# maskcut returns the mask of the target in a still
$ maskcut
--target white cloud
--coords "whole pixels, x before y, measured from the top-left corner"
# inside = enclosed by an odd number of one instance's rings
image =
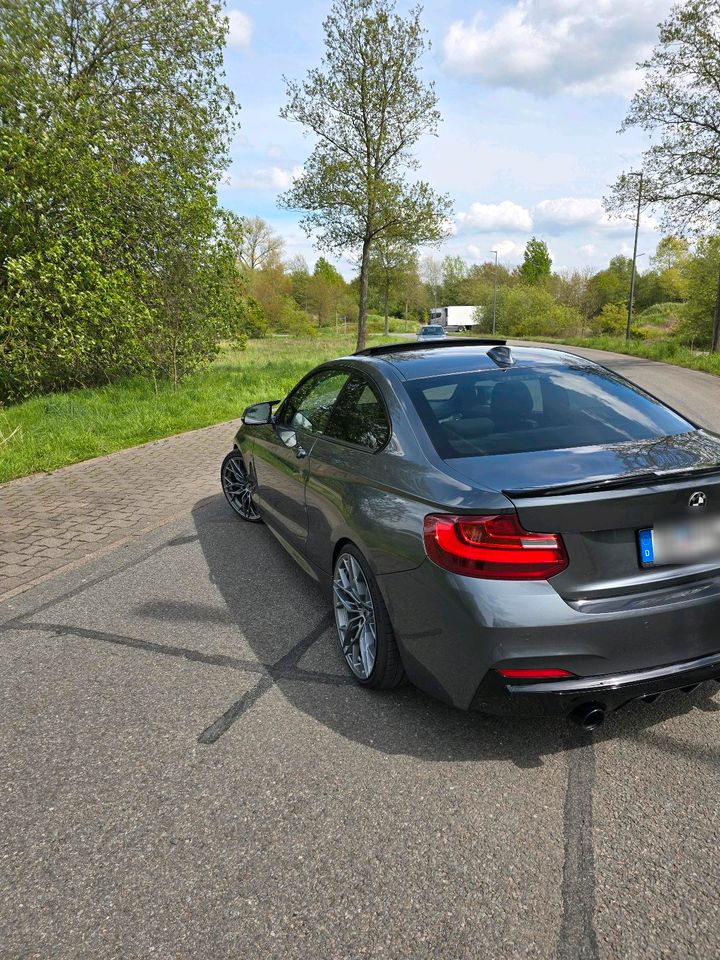
[[[493,262],[494,258],[493,253],[497,251],[499,261],[505,260],[518,261],[522,256],[525,248],[524,244],[505,239],[507,240],[500,240],[486,248],[481,248],[474,244],[467,245],[466,250],[472,260],[478,263]]]
[[[499,260],[507,259],[513,261],[519,260],[524,253],[525,245],[508,239],[499,241],[495,244],[493,249],[497,250]]]
[[[252,22],[250,17],[245,13],[239,10],[231,9],[226,11],[226,15],[229,23],[229,30],[227,38],[227,46],[234,49],[246,49],[250,46],[252,31]]]
[[[611,219],[606,213],[601,198],[591,198],[562,197],[540,201],[533,209],[533,219],[538,229],[554,235],[576,230],[597,230],[612,234],[626,234],[628,229],[628,219]],[[641,227],[646,230],[657,230],[656,220],[648,215],[641,215]]]
[[[594,244],[589,243],[582,245],[579,249],[581,254],[589,258],[593,257],[596,252],[597,248]]]
[[[578,95],[616,94],[630,96],[640,81],[634,65],[647,55],[657,37],[657,23],[667,17],[672,0],[598,0],[590,5],[583,0],[517,0],[491,23],[479,12],[471,22],[457,21],[451,25],[444,40],[446,63],[452,69],[478,76],[491,86],[516,88],[544,95],[562,92]]]
[[[268,168],[259,168],[251,170],[244,170],[231,174],[225,181],[226,186],[245,189],[274,191],[287,190],[302,173],[302,166],[296,166],[289,170],[274,165]]]
[[[526,232],[532,229],[532,218],[529,211],[524,207],[507,200],[497,204],[489,204],[473,203],[468,212],[461,212],[457,214],[457,220],[459,227],[481,232],[491,232],[497,230],[514,230]]]

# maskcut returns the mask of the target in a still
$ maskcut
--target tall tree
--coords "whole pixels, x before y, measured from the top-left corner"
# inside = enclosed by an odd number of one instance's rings
[[[547,245],[544,241],[532,237],[526,245],[523,262],[519,268],[520,275],[525,282],[531,285],[538,285],[550,277],[552,264]]]
[[[396,13],[394,0],[336,0],[324,23],[325,53],[320,67],[309,71],[303,82],[287,81],[287,101],[280,116],[300,123],[316,137],[316,143],[302,174],[279,200],[284,207],[309,211],[300,222],[309,234],[316,233],[319,246],[341,253],[355,252],[360,262],[358,335],[357,348],[365,346],[369,268],[373,244],[386,233],[416,243],[437,241],[443,236],[450,211],[449,198],[437,195],[425,181],[408,182],[406,172],[419,166],[411,150],[423,134],[435,134],[440,117],[434,87],[421,82],[421,58],[427,46],[418,8],[405,17]]]
[[[643,196],[647,204],[661,211],[663,225],[673,232],[683,233],[717,229],[720,225],[720,114],[718,110],[718,92],[720,88],[720,0],[689,0],[674,7],[668,19],[660,25],[658,43],[649,59],[640,65],[646,73],[644,83],[633,99],[622,129],[638,127],[650,133],[655,140],[643,156],[642,165],[644,176]],[[606,205],[614,213],[627,213],[637,200],[637,181],[628,173],[622,173],[615,185]],[[711,349],[720,347],[720,263],[718,269],[719,280]]]

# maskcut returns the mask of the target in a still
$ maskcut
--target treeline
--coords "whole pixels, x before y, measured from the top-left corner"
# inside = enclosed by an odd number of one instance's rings
[[[477,305],[477,328],[485,333],[491,329],[494,299],[497,332],[508,336],[551,337],[625,334],[632,267],[631,259],[619,254],[602,270],[553,270],[546,243],[533,237],[527,245],[523,262],[515,268],[491,262],[470,265],[461,257],[408,254],[390,264],[380,248],[371,263],[368,297],[371,329],[389,331],[428,321],[432,307],[452,305]],[[260,218],[242,219],[243,231],[236,253],[250,297],[251,334],[259,337],[271,332],[312,335],[345,319],[356,323],[358,310],[358,279],[348,281],[322,256],[311,272],[302,256],[285,261],[283,241]],[[662,239],[646,270],[636,274],[632,336],[641,339],[674,338],[702,349],[710,344],[715,304],[720,246],[719,238],[702,240],[692,249],[685,239],[670,237]]]

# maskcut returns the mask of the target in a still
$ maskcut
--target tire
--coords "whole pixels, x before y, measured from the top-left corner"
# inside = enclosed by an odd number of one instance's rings
[[[374,689],[392,689],[405,681],[405,674],[389,615],[376,580],[362,553],[352,544],[345,544],[338,553],[333,570],[333,603],[339,644],[353,678],[362,686]],[[374,629],[374,650],[371,658],[369,653]]]
[[[227,501],[234,512],[247,522],[257,523],[262,521],[259,511],[253,500],[254,481],[247,471],[240,450],[234,449],[223,460],[220,473],[221,485]]]

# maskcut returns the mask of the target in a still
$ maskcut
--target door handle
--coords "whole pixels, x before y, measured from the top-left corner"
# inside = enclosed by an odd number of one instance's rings
[[[305,459],[308,455],[307,451],[303,447],[298,445],[296,453],[296,457],[299,459]]]

